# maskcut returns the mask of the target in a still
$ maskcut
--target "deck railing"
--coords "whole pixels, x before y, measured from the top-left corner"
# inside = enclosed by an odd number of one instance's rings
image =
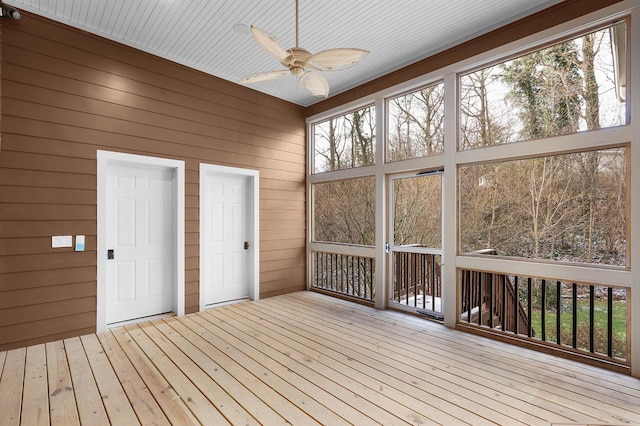
[[[566,282],[560,280],[518,276],[474,270],[460,270],[461,291],[459,323],[492,333],[498,333],[537,343],[542,343],[552,349],[573,353],[625,368],[629,366],[628,292],[628,288],[584,283]]]
[[[442,314],[441,303],[441,254],[400,251],[393,252],[394,273],[393,302],[421,310],[427,313]]]
[[[461,319],[467,322],[494,328],[498,327],[504,331],[510,331],[516,334],[526,334],[530,337],[535,336],[534,330],[530,327],[529,320],[530,316],[519,301],[518,294],[518,282],[516,276],[515,287],[509,276],[498,274],[476,271],[464,270],[462,274],[461,297],[462,304]]]
[[[375,261],[372,257],[368,257],[319,251],[312,251],[312,264],[313,278],[311,287],[317,289],[334,293],[367,301],[373,301],[375,296]]]

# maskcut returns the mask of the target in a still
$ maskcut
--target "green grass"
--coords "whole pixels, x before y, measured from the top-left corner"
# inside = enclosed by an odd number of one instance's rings
[[[613,319],[612,323],[613,339],[613,356],[626,359],[627,317],[627,301],[613,301]],[[596,353],[607,353],[607,301],[596,301],[594,305],[594,343]],[[589,350],[589,301],[580,299],[577,304],[578,330],[578,347],[585,350]],[[572,302],[564,304],[560,317],[561,323],[561,344],[572,345]],[[545,316],[546,326],[546,340],[550,342],[556,342],[556,311],[547,311]],[[542,338],[541,319],[541,309],[532,309],[532,324],[536,338]]]

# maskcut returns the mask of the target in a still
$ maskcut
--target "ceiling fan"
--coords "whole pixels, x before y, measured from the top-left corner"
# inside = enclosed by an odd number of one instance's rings
[[[325,78],[321,76],[319,72],[340,69],[353,65],[370,52],[366,50],[353,48],[335,48],[312,54],[299,46],[299,25],[298,0],[296,0],[296,46],[285,50],[279,46],[275,37],[251,25],[251,31],[257,43],[266,51],[281,62],[287,69],[270,71],[253,74],[245,77],[238,82],[243,85],[278,78],[290,74],[298,78],[299,83],[315,96],[327,97],[329,92],[329,85]]]

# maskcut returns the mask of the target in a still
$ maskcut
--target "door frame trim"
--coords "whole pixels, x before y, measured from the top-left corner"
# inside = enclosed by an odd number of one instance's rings
[[[96,331],[101,332],[107,330],[106,317],[107,304],[106,289],[106,253],[107,249],[105,236],[107,231],[107,169],[109,165],[150,166],[164,168],[172,171],[174,175],[174,200],[175,264],[175,279],[176,287],[175,292],[174,311],[178,316],[185,315],[185,165],[184,161],[109,151],[97,150],[97,270],[96,321]]]
[[[413,170],[406,172],[394,173],[386,175],[388,194],[386,199],[388,204],[387,217],[385,246],[390,248],[384,252],[387,260],[387,275],[385,283],[387,287],[387,298],[385,306],[391,306],[395,309],[415,313],[416,309],[409,306],[404,306],[393,301],[394,264],[393,257],[393,252],[418,252],[430,254],[437,254],[441,256],[442,262],[441,266],[444,265],[444,204],[444,168],[428,169]],[[394,226],[395,215],[394,190],[393,182],[396,180],[416,178],[430,175],[440,175],[441,211],[441,248],[432,248],[408,249],[396,248],[394,238],[395,231]],[[442,314],[445,314],[441,304]]]
[[[205,238],[204,234],[205,212],[205,187],[204,182],[207,174],[211,173],[223,175],[248,178],[250,182],[250,193],[248,199],[251,203],[250,211],[253,217],[251,222],[253,230],[251,237],[253,254],[253,259],[251,271],[249,271],[250,295],[250,300],[259,300],[259,277],[260,245],[259,222],[259,170],[248,169],[217,165],[204,163],[200,163],[199,186],[199,288],[199,310],[203,312],[206,308],[205,279],[205,272],[203,260],[205,256]]]

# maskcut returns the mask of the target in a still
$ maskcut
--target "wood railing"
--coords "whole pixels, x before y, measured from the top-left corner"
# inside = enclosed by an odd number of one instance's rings
[[[312,251],[312,258],[313,264],[312,266],[313,276],[311,288],[334,293],[367,301],[373,301],[375,296],[375,259],[368,257],[317,251]]]
[[[434,313],[442,313],[441,304],[441,255],[437,254],[400,251],[393,252],[394,270],[393,302]]]
[[[544,344],[549,350],[572,354],[625,371],[629,366],[629,309],[627,305],[628,288],[583,283],[565,282],[561,280],[519,276],[475,270],[460,270],[460,315],[458,323],[494,334],[499,334],[538,344]]]
[[[462,313],[460,319],[469,323],[487,326],[491,328],[498,328],[504,331],[510,331],[516,334],[526,334],[530,337],[536,335],[529,322],[530,316],[519,301],[517,296],[518,290],[514,285],[509,277],[505,275],[485,272],[466,270],[462,272],[461,289]]]

